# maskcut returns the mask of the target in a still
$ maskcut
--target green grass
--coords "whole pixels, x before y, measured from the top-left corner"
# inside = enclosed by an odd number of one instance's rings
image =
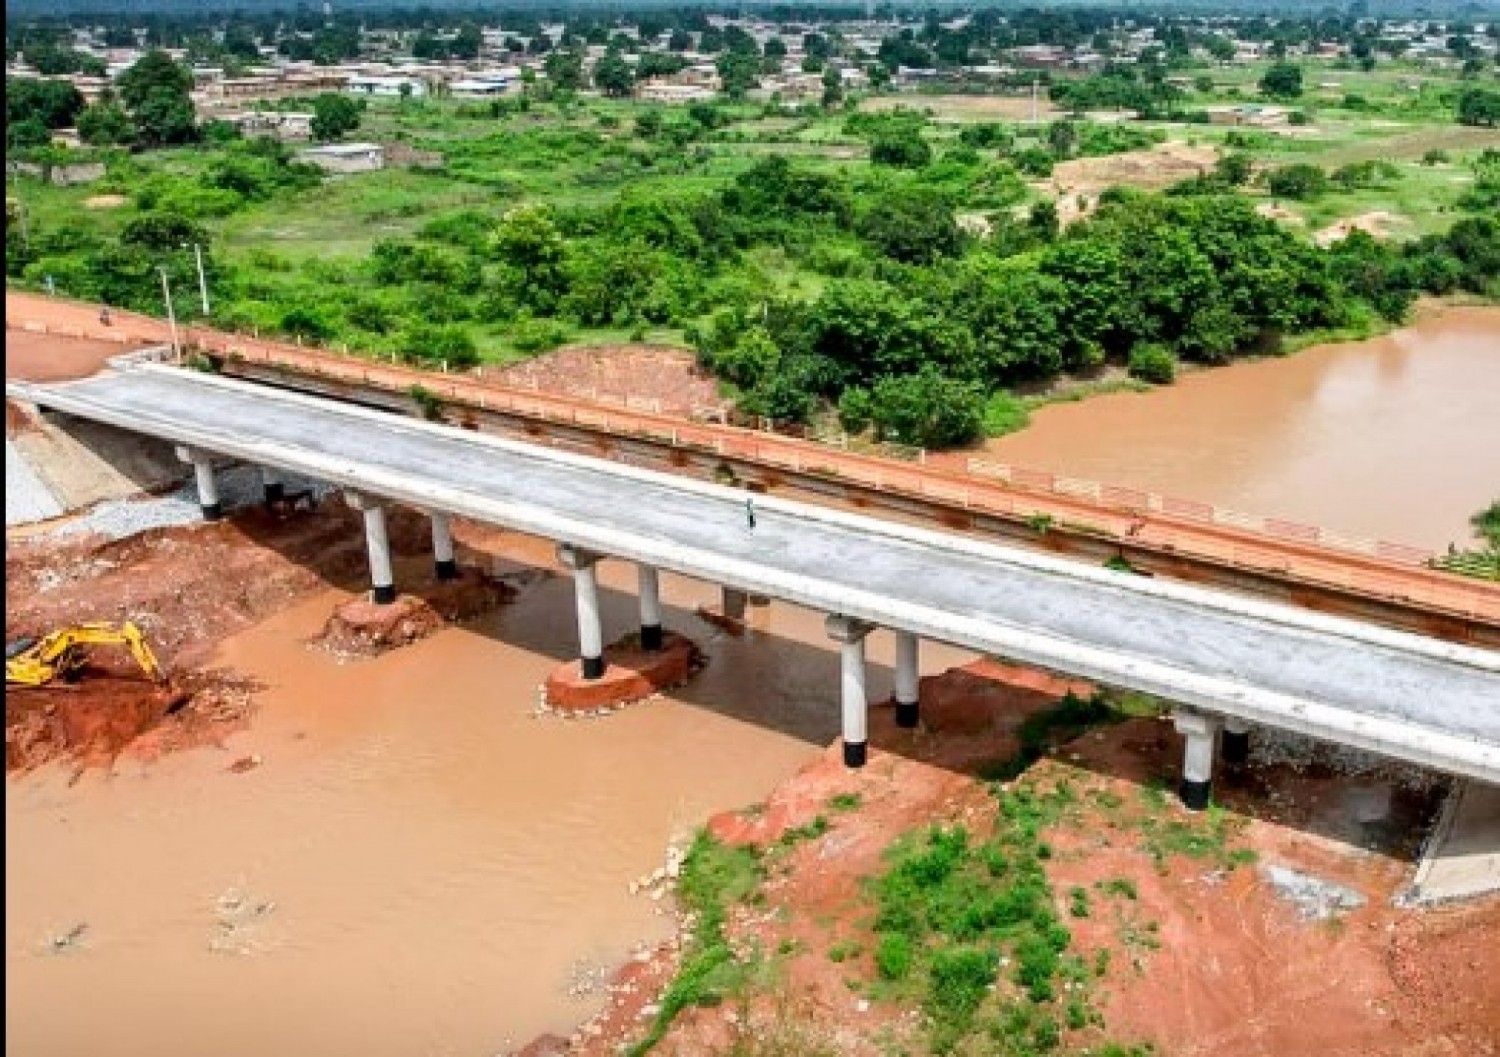
[[[688,1007],[719,1004],[745,986],[759,967],[737,955],[728,942],[725,930],[729,908],[752,897],[763,876],[758,854],[750,848],[730,848],[701,831],[696,837],[684,861],[677,893],[685,909],[695,915],[693,930],[685,946],[677,975],[662,994],[658,1010],[644,1038],[630,1049],[631,1057],[643,1057],[659,1043],[677,1016]]]

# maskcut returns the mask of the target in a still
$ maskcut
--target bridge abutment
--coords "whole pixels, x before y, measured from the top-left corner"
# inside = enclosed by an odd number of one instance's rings
[[[601,623],[595,565],[601,556],[570,544],[559,544],[557,553],[560,562],[572,569],[579,629],[580,659],[583,679],[591,681],[601,678],[605,672]]]
[[[346,496],[347,503],[353,508],[361,511],[363,515],[372,588],[371,595],[372,601],[379,605],[387,605],[395,602],[397,595],[394,583],[389,540],[384,507],[378,500],[350,491]]]
[[[1212,773],[1216,742],[1223,722],[1219,717],[1193,711],[1179,710],[1173,716],[1176,729],[1185,739],[1183,772],[1179,792],[1183,804],[1192,811],[1199,811],[1208,807],[1212,793]]]
[[[846,767],[859,768],[866,763],[868,752],[868,702],[866,686],[865,639],[873,627],[869,624],[839,615],[829,615],[825,622],[826,632],[841,645],[841,699],[843,756]]]

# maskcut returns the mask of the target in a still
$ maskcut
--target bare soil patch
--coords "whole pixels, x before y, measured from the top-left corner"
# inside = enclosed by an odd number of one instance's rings
[[[1494,1054],[1500,1035],[1500,989],[1489,986],[1500,969],[1500,901],[1436,910],[1397,909],[1391,899],[1402,887],[1438,789],[1394,771],[1354,773],[1325,764],[1257,757],[1252,764],[1221,771],[1217,792],[1223,815],[1190,815],[1168,791],[1177,780],[1182,743],[1169,722],[1147,717],[1094,729],[1056,748],[1014,781],[1042,790],[1068,785],[1076,804],[1046,830],[1048,876],[1074,951],[1097,969],[1088,991],[1103,1021],[1063,1029],[1063,1051],[1114,1041],[1149,1044],[1168,1057],[1262,1057],[1317,1052],[1331,1057]],[[876,987],[874,911],[865,886],[885,869],[884,852],[899,835],[928,826],[961,824],[981,841],[995,824],[997,803],[979,768],[1014,752],[1021,722],[1051,702],[1069,684],[1019,667],[983,662],[922,680],[923,728],[900,731],[886,706],[871,713],[872,760],[861,772],[845,770],[834,747],[753,808],[715,816],[708,830],[725,843],[773,848],[791,834],[811,833],[771,856],[757,897],[731,907],[726,932],[731,949],[760,953],[769,966],[761,981],[721,1006],[687,1008],[652,1053],[664,1055],[785,1052],[851,1055],[926,1052],[920,1011]],[[567,1040],[551,1039],[534,1052],[603,1057],[641,1036],[678,964],[681,943],[672,943],[618,972],[606,1013]],[[1271,881],[1276,866],[1352,894],[1354,907],[1312,917]],[[1182,835],[1215,826],[1222,844],[1194,850]],[[741,1048],[747,1039],[794,1038],[792,1050]]]
[[[113,542],[86,537],[61,540],[36,534],[7,534],[5,640],[39,636],[76,622],[136,622],[173,682],[164,692],[109,648],[90,652],[89,666],[75,686],[7,691],[7,769],[26,769],[57,757],[71,757],[82,766],[107,765],[122,753],[148,758],[193,745],[214,744],[249,720],[255,688],[231,671],[205,670],[204,664],[220,640],[328,585],[361,591],[368,581],[360,514],[333,502],[314,510],[278,515],[254,507],[223,522],[149,531]],[[432,585],[430,606],[461,619],[492,599],[506,599],[515,589],[474,575],[453,585]],[[396,555],[427,554],[429,547],[426,519],[416,512],[392,509],[387,520]],[[486,531],[458,525],[461,543]]]
[[[861,110],[877,112],[901,108],[932,111],[936,116],[961,120],[1029,120],[1033,115],[1033,102],[1029,94],[1012,96],[992,95],[916,95],[882,96],[866,99],[861,106]],[[1048,119],[1064,112],[1043,96],[1036,101],[1035,112],[1039,119]]]
[[[129,200],[127,196],[116,194],[102,194],[88,197],[84,201],[84,207],[91,209],[111,209],[126,205]]]
[[[5,378],[40,382],[57,382],[88,377],[104,369],[107,359],[128,352],[130,347],[114,343],[30,332],[24,330],[7,328],[5,338]]]
[[[1315,233],[1313,239],[1318,245],[1326,247],[1347,237],[1355,231],[1361,231],[1377,239],[1384,239],[1391,236],[1391,227],[1408,223],[1403,217],[1383,210],[1377,210],[1342,219]]]
[[[638,409],[688,416],[697,408],[726,409],[729,403],[718,395],[716,381],[698,366],[694,353],[686,349],[640,344],[570,346],[525,362],[501,368],[485,367],[479,371],[481,377],[551,392],[625,404]]]
[[[1156,190],[1211,169],[1218,155],[1214,147],[1190,145],[1182,142],[1166,142],[1148,150],[1128,152],[1101,157],[1076,159],[1058,164],[1051,177],[1039,186],[1057,196],[1095,195],[1111,186],[1122,185]]]

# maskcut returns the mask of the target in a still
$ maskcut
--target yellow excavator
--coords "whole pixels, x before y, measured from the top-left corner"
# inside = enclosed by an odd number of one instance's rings
[[[120,624],[88,623],[73,625],[53,631],[40,639],[22,638],[6,644],[6,686],[42,687],[59,680],[67,682],[76,677],[86,661],[86,646],[124,644],[141,669],[154,683],[166,683],[165,673],[136,624],[125,622]]]

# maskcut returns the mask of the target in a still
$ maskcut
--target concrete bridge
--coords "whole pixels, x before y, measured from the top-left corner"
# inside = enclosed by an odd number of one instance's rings
[[[642,639],[660,641],[659,569],[720,583],[731,595],[755,592],[821,610],[841,651],[844,755],[850,767],[866,758],[865,637],[879,627],[897,635],[897,721],[916,725],[918,642],[929,638],[1160,696],[1178,705],[1177,726],[1187,739],[1182,798],[1192,808],[1207,804],[1215,753],[1244,754],[1253,725],[1274,726],[1500,784],[1500,654],[1193,586],[1163,583],[1000,545],[777,498],[748,499],[742,491],[194,372],[146,364],[66,384],[7,383],[8,397],[173,441],[193,467],[205,516],[220,516],[211,457],[228,456],[263,466],[271,490],[280,471],[307,475],[345,488],[364,515],[374,599],[386,603],[395,597],[384,513],[386,503],[408,504],[430,513],[438,575],[454,572],[449,517],[459,515],[556,540],[576,583],[581,660],[586,678],[603,675],[603,643],[594,566],[604,556],[631,560],[639,565]]]

